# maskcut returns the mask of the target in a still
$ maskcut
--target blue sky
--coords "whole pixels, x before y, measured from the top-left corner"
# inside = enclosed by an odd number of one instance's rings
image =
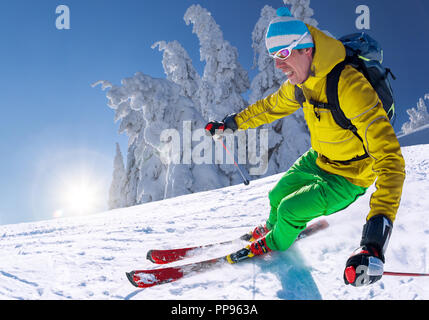
[[[238,48],[241,63],[245,69],[251,70],[253,59],[251,44],[251,33],[264,5],[268,4],[276,8],[283,5],[283,1],[247,0],[166,0],[162,1],[128,0],[55,1],[51,0],[17,0],[0,2],[1,75],[0,80],[0,98],[2,114],[0,147],[2,151],[0,161],[0,224],[24,222],[51,218],[62,205],[59,199],[63,197],[67,181],[85,174],[99,185],[106,195],[110,183],[116,141],[120,143],[123,153],[126,149],[127,138],[117,133],[118,126],[113,121],[113,111],[106,106],[107,100],[100,87],[93,88],[89,85],[99,80],[108,80],[116,84],[139,71],[154,77],[164,77],[160,51],[151,49],[153,43],[160,40],[177,40],[186,48],[198,71],[202,71],[203,65],[199,60],[199,41],[182,19],[189,5],[198,3],[209,10],[223,31],[225,39]],[[355,28],[356,6],[363,4],[370,8],[371,28],[367,32],[379,41],[385,50],[385,64],[390,67],[398,79],[392,83],[396,94],[398,118],[394,129],[399,130],[402,123],[408,119],[405,110],[415,106],[418,99],[429,91],[427,52],[429,48],[429,2],[424,0],[411,0],[404,2],[381,0],[362,1],[348,0],[312,0],[311,4],[320,27],[337,36],[360,31]],[[56,30],[56,7],[61,4],[68,5],[71,13],[71,30]],[[254,77],[255,69],[249,74]]]

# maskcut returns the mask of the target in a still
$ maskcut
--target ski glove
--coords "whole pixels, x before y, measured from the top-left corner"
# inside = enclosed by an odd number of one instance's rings
[[[350,284],[356,287],[371,284],[381,279],[384,269],[384,265],[382,260],[378,258],[378,254],[376,250],[372,247],[368,246],[363,246],[358,248],[347,261],[346,266],[344,273],[344,280],[345,284]]]
[[[368,220],[364,226],[360,246],[347,260],[343,277],[345,284],[350,284],[356,287],[371,284],[381,279],[384,269],[384,265],[385,259],[384,254],[386,250],[393,226],[391,221],[386,217],[382,215],[377,215]]]
[[[239,129],[234,119],[236,115],[235,113],[233,114],[228,115],[221,121],[210,121],[205,127],[206,133],[210,134],[210,135],[214,136],[215,134],[222,135],[225,130],[229,129],[233,131],[234,132]]]

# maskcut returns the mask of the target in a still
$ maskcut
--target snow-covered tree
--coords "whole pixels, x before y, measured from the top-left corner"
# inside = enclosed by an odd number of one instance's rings
[[[420,98],[417,104],[417,108],[411,108],[406,111],[409,116],[409,121],[403,124],[401,129],[404,134],[410,133],[422,126],[429,124],[429,115],[425,101],[425,100],[429,100],[429,92],[423,97],[425,98]]]
[[[131,108],[129,96],[125,89],[114,85],[110,82],[105,80],[96,82],[91,86],[101,85],[102,90],[108,90],[106,95],[108,99],[108,106],[115,111],[114,120],[116,122],[120,122],[119,129],[120,134],[125,133],[128,137],[128,147],[126,165],[126,183],[124,188],[122,201],[124,208],[138,204],[137,197],[137,188],[140,177],[139,173],[140,171],[136,159],[135,150],[137,146],[137,140],[142,131],[144,123],[142,113]]]
[[[173,157],[182,160],[184,152],[190,152],[182,148],[178,149],[179,154],[165,154],[165,144],[162,138],[162,134],[172,130],[178,133],[177,137],[183,137],[184,124],[187,120],[194,128],[203,128],[205,122],[195,108],[191,99],[182,95],[183,89],[168,79],[156,79],[141,73],[136,73],[133,77],[122,80],[122,86],[115,86],[109,83],[100,82],[104,88],[110,88],[107,94],[109,101],[108,105],[116,111],[116,118],[121,121],[120,132],[126,132],[129,137],[129,144],[127,168],[128,185],[127,190],[127,204],[130,205],[159,200],[175,196],[217,188],[224,186],[227,179],[218,174],[216,166],[212,165],[203,165],[206,179],[202,180],[200,172],[203,168],[192,164],[171,161]],[[191,141],[191,148],[199,141]],[[181,144],[182,140],[173,142]],[[198,178],[194,179],[194,172]]]
[[[183,18],[188,26],[191,22],[193,26],[192,32],[197,35],[200,45],[200,59],[205,62],[205,66],[198,93],[200,101],[201,114],[206,121],[223,119],[226,115],[243,110],[248,105],[242,95],[248,90],[250,85],[247,71],[241,65],[238,60],[238,50],[225,40],[222,32],[209,11],[199,5],[192,5],[187,10]],[[232,184],[239,183],[241,179],[233,165],[220,164],[219,168],[230,180]],[[236,148],[233,152],[237,152]]]
[[[197,94],[198,89],[200,86],[201,78],[197,71],[196,71],[188,54],[178,41],[167,42],[165,41],[158,41],[151,48],[159,48],[160,51],[163,51],[163,58],[162,62],[164,70],[168,80],[169,80],[181,87],[181,94],[186,97],[190,98],[199,110],[199,98]]]
[[[126,206],[125,190],[127,179],[122,155],[119,144],[116,142],[116,154],[114,160],[114,165],[113,176],[111,184],[109,191],[109,199],[108,201],[109,209],[121,208]]]
[[[299,19],[305,23],[312,26],[316,27],[318,26],[318,22],[313,18],[312,18],[314,14],[314,10],[310,7],[310,0],[283,0],[284,4],[292,6],[290,10],[293,16]]]
[[[238,51],[228,41],[224,40],[222,31],[208,11],[199,5],[192,5],[187,10],[184,16],[184,19],[187,25],[193,24],[193,31],[198,37],[200,44],[200,59],[205,62],[205,66],[198,95],[200,99],[201,110],[203,118],[207,120],[215,119],[217,120],[222,119],[225,115],[242,110],[246,106],[246,102],[241,95],[248,90],[249,84],[248,73],[242,67],[238,61]]]
[[[132,206],[140,203],[137,200],[137,187],[139,183],[140,177],[140,170],[137,164],[136,159],[135,151],[136,147],[136,143],[135,142],[128,146],[127,159],[126,171],[127,181],[127,185],[126,183],[124,198],[125,196],[125,202],[127,207]]]
[[[293,16],[299,19],[305,23],[312,26],[317,27],[319,25],[318,21],[313,18],[314,12],[314,11],[310,6],[310,0],[283,0],[284,3],[291,6],[290,10]],[[328,30],[322,30],[323,32],[329,36],[336,38],[335,36],[331,34]]]

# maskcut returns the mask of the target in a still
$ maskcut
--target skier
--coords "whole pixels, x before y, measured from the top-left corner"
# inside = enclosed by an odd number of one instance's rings
[[[213,135],[228,129],[234,131],[257,127],[292,114],[302,106],[311,137],[311,148],[295,162],[269,193],[270,213],[265,225],[257,227],[253,233],[254,240],[249,247],[250,255],[260,255],[273,250],[283,251],[289,248],[309,221],[323,215],[329,215],[344,209],[365,193],[367,189],[376,179],[376,191],[371,195],[370,208],[363,229],[360,246],[347,260],[343,276],[345,284],[359,286],[373,283],[381,278],[385,260],[384,256],[400,201],[405,174],[405,164],[397,138],[377,93],[361,72],[349,65],[342,71],[338,85],[338,96],[342,111],[357,129],[355,133],[342,128],[334,121],[331,112],[312,105],[311,100],[327,103],[326,84],[328,73],[347,56],[342,43],[319,30],[294,18],[285,6],[277,10],[277,17],[272,20],[266,34],[266,47],[277,68],[283,71],[288,78],[276,92],[258,101],[236,114],[227,115],[222,121],[210,121],[205,128]]]

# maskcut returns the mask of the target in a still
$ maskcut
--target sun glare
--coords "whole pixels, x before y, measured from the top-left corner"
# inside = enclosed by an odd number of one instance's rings
[[[95,207],[96,201],[97,193],[94,186],[83,183],[79,183],[74,185],[70,185],[64,192],[65,202],[65,207],[69,210],[81,214],[89,213]]]
[[[87,176],[82,177],[74,177],[69,179],[64,185],[62,190],[60,191],[62,195],[61,200],[61,209],[56,211],[56,216],[71,215],[83,215],[93,213],[100,209],[102,200],[101,188],[98,184]]]
[[[85,148],[72,148],[68,149],[63,147],[57,149],[53,146],[43,150],[35,162],[36,164],[34,180],[32,184],[30,201],[32,205],[34,217],[42,219],[49,218],[63,218],[102,212],[108,210],[108,205],[109,187],[111,182],[112,160],[110,155],[108,156],[96,151]]]

